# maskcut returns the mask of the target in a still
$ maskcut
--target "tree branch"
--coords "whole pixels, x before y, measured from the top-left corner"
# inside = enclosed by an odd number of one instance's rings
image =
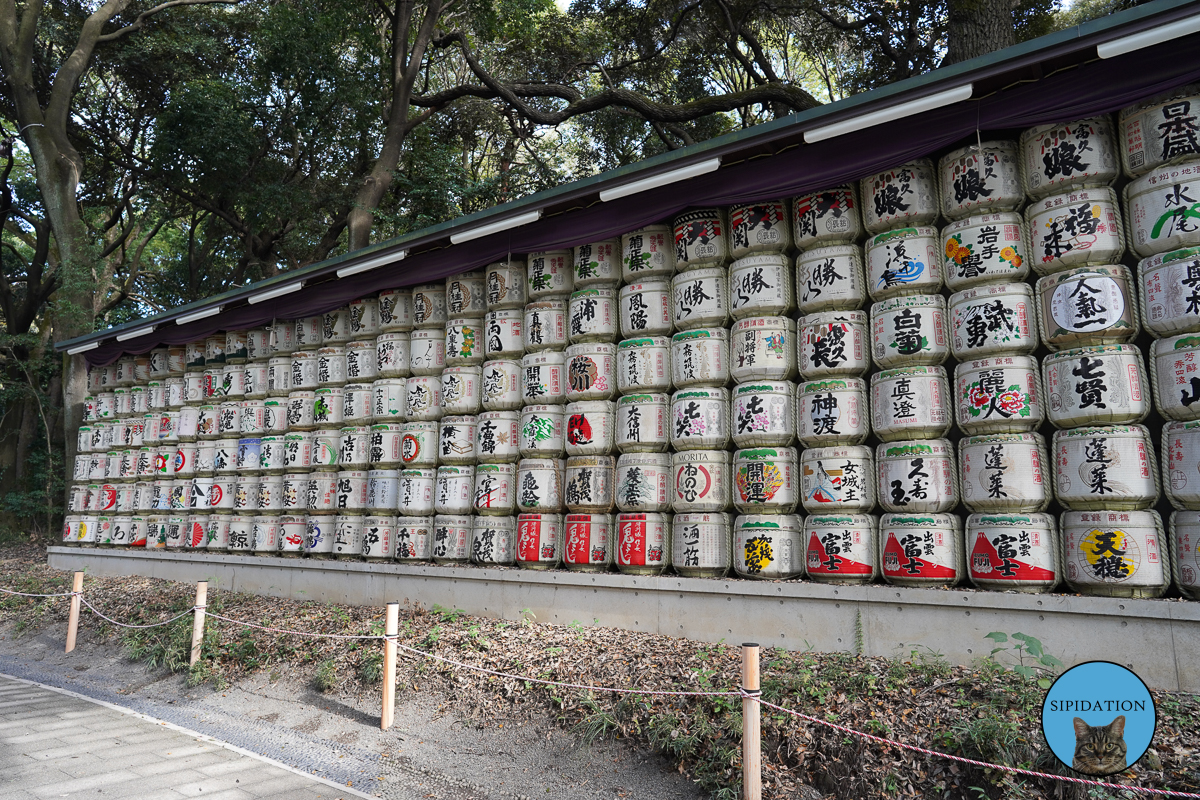
[[[96,40],[96,44],[103,44],[113,42],[142,28],[146,20],[155,15],[171,8],[184,6],[222,4],[237,5],[242,0],[169,0],[140,13],[133,22],[126,26],[110,33],[101,35]]]

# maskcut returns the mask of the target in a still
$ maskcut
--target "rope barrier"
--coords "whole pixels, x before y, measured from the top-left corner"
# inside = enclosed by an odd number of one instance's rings
[[[190,608],[178,615],[168,620],[160,622],[142,625],[123,623],[108,617],[93,606],[80,594],[80,600],[85,606],[98,616],[112,624],[125,628],[138,629],[144,629],[158,627],[168,625],[194,612],[194,607]]]
[[[0,593],[26,597],[33,597],[48,598],[72,596],[74,592],[67,592],[48,594],[29,593],[0,588]]]
[[[213,618],[235,624],[271,632],[316,638],[324,638],[350,640],[381,640],[388,638],[383,635],[355,635],[327,634],[295,631],[270,627],[233,619],[211,612],[206,612],[206,618]]]

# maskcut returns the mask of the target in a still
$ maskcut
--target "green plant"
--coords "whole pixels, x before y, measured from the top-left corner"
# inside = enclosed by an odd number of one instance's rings
[[[335,688],[337,684],[337,668],[334,659],[326,659],[318,665],[313,678],[313,685],[318,691],[327,692]]]
[[[1003,662],[996,656],[1002,654],[1005,658],[1016,662],[1011,667],[1011,671],[1029,680],[1034,680],[1041,689],[1049,689],[1053,682],[1053,678],[1064,665],[1061,660],[1045,652],[1042,643],[1035,637],[1018,632],[1010,636],[1002,632],[992,632],[983,637],[992,641],[999,646],[992,649],[987,658],[1004,667]]]

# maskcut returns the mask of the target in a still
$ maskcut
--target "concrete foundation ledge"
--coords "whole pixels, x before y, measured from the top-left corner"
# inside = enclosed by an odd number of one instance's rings
[[[516,569],[311,560],[184,552],[50,547],[49,566],[63,570],[84,570],[96,576],[137,575],[185,582],[208,581],[213,588],[286,598],[353,605],[383,606],[387,602],[404,601],[462,609],[470,614],[515,620],[531,614],[537,622],[607,626],[713,642],[753,642],[795,650],[844,651],[873,656],[908,656],[912,651],[935,652],[955,663],[969,664],[991,652],[990,631],[1021,632],[1040,638],[1047,651],[1071,665],[1092,660],[1114,661],[1135,670],[1151,688],[1200,692],[1200,603],[1176,600],[1150,600],[896,587],[887,585],[841,586],[797,580],[778,582],[524,570]]]

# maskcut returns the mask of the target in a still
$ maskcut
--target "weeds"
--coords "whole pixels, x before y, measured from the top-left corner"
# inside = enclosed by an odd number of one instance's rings
[[[319,664],[314,674],[312,684],[314,688],[323,693],[333,690],[337,685],[337,669],[334,659],[326,659]]]

